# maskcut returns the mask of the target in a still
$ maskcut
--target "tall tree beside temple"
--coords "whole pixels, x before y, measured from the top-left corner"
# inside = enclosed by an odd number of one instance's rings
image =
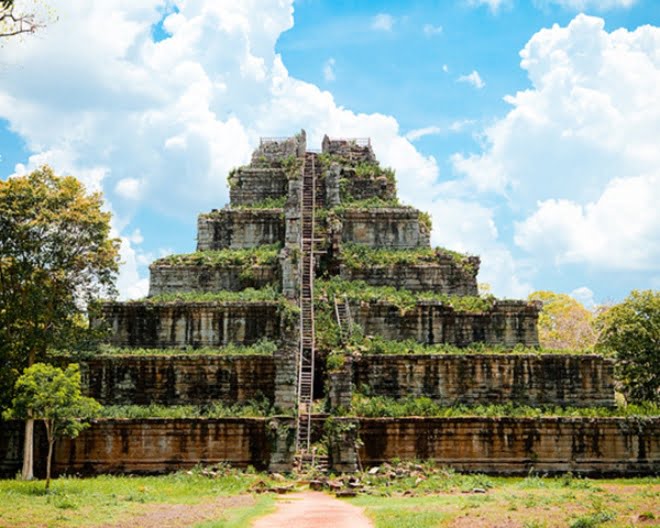
[[[118,270],[119,239],[110,238],[110,213],[102,211],[102,197],[100,193],[87,193],[82,183],[72,176],[59,177],[47,166],[25,176],[12,178],[0,183],[0,407],[7,407],[13,395],[13,387],[17,378],[24,370],[38,361],[47,361],[48,351],[79,348],[87,343],[94,333],[87,321],[87,309],[95,298],[115,295],[114,284]],[[32,420],[27,420],[25,452],[23,478],[32,478]]]

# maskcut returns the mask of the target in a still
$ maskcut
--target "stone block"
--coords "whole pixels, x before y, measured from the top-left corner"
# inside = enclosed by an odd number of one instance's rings
[[[424,224],[420,220],[420,212],[414,208],[401,207],[395,208],[345,209],[340,213],[341,227],[341,242],[361,244],[376,248],[407,249],[430,246],[430,234]]]
[[[198,220],[197,251],[209,250],[253,248],[262,245],[279,244],[284,243],[285,235],[284,209],[232,209],[226,208],[199,215]]]

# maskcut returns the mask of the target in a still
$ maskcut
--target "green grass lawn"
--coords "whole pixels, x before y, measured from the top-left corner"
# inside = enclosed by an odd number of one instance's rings
[[[466,487],[464,477],[456,476],[456,486],[426,481],[421,491],[412,496],[403,496],[401,489],[391,492],[385,487],[379,486],[376,492],[383,495],[361,496],[350,500],[352,504],[364,508],[368,516],[373,519],[376,528],[487,527],[549,528],[554,527],[584,528],[643,527],[660,526],[660,478],[597,480],[562,478],[495,478],[481,477],[481,485],[485,484],[485,493],[474,493]],[[437,492],[429,491],[435,487]]]
[[[271,495],[255,495],[250,493],[250,487],[260,480],[269,480],[266,476],[228,471],[227,474],[210,478],[196,472],[154,477],[106,476],[85,479],[71,478],[61,478],[53,481],[51,492],[46,494],[43,481],[24,482],[13,480],[0,480],[0,527],[52,527],[97,526],[106,525],[160,527],[166,517],[181,517],[182,526],[197,526],[205,528],[229,528],[247,526],[251,517],[265,513],[273,507],[274,501]]]
[[[595,480],[568,477],[554,478],[497,478],[478,475],[472,476],[439,471],[427,472],[428,478],[418,483],[414,477],[390,478],[361,474],[360,478],[369,482],[370,495],[360,495],[349,502],[363,508],[378,528],[479,527],[534,528],[568,527],[573,528],[651,527],[660,525],[660,478]],[[0,479],[0,527],[94,527],[107,526],[155,528],[178,526],[193,526],[199,528],[237,528],[249,526],[251,520],[274,510],[275,500],[272,494],[258,495],[250,492],[260,480],[273,485],[273,480],[266,475],[221,468],[210,477],[198,470],[157,477],[104,476],[86,479],[64,478],[54,480],[50,494],[45,492],[43,482],[24,482]],[[476,487],[485,493],[474,493]]]

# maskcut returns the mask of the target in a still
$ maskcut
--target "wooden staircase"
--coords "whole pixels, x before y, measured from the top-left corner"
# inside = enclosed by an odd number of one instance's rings
[[[315,343],[314,312],[315,241],[315,217],[317,168],[319,164],[315,153],[306,153],[303,168],[300,207],[301,236],[300,245],[301,249],[299,275],[300,287],[299,296],[300,318],[300,345],[298,361],[298,402],[296,452],[301,459],[310,453],[311,441],[311,425],[314,379]]]

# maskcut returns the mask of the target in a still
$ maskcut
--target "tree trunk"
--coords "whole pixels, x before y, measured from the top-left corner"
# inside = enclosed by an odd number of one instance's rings
[[[25,423],[24,445],[23,452],[23,464],[21,476],[22,480],[30,480],[34,479],[33,468],[34,446],[34,419],[28,419]]]
[[[25,426],[24,444],[23,455],[23,464],[21,476],[22,480],[34,480],[34,419],[27,419]],[[28,355],[28,367],[30,367],[36,362],[36,354],[33,348]],[[29,416],[31,416],[32,412],[29,412]]]
[[[49,437],[48,446],[47,464],[46,473],[46,490],[48,490],[50,486],[51,476],[51,467],[53,448],[55,441],[54,437],[52,440]]]

